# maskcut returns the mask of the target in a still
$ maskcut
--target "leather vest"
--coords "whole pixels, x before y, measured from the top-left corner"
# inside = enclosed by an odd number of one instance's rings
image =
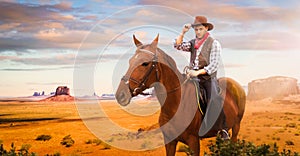
[[[210,55],[212,47],[212,44],[214,40],[213,38],[209,36],[204,43],[201,50],[200,54],[198,56],[198,68],[201,69],[202,69],[209,64],[210,59]],[[194,39],[190,41],[191,45],[191,50],[190,63],[190,67],[194,67],[195,65],[195,59],[197,56],[197,50],[194,48],[195,44],[195,40],[197,39]],[[213,77],[216,77],[217,73],[218,72],[215,72],[210,75],[208,74],[198,76],[198,78],[207,80]]]

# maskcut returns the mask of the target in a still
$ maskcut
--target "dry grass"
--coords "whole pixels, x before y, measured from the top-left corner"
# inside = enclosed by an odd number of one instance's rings
[[[165,155],[165,150],[163,146],[157,149],[137,152],[133,152],[119,149],[112,147],[104,143],[92,134],[79,117],[75,103],[70,102],[66,103],[62,102],[45,102],[41,103],[35,102],[0,102],[0,142],[3,142],[5,148],[8,149],[13,141],[17,149],[26,144],[31,145],[30,151],[35,152],[39,155],[59,153],[62,155],[114,155],[118,156],[123,155]],[[300,151],[300,109],[299,105],[292,105],[268,102],[263,101],[257,102],[248,102],[245,115],[241,127],[239,138],[254,142],[255,144],[270,143],[276,142],[280,148],[290,149],[294,151]],[[158,118],[159,111],[145,117],[141,117],[129,114],[113,101],[101,102],[102,107],[105,109],[105,113],[116,123],[126,128],[137,131],[140,128],[148,127],[156,123]],[[75,142],[73,146],[66,148],[60,144],[61,140],[67,135],[71,135]],[[152,141],[150,137],[146,137],[137,148],[143,149],[152,146],[158,146]],[[104,140],[108,143],[107,141],[115,142],[128,141],[135,138],[120,136],[111,136],[111,140]],[[201,153],[209,150],[205,147],[212,139],[205,139],[201,141]],[[50,135],[51,139],[47,141],[36,141],[35,139],[41,135]],[[177,152],[177,155],[186,155],[182,152]],[[181,142],[177,147],[182,146]]]

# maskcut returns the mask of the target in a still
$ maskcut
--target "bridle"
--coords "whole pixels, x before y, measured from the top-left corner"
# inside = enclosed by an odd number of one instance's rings
[[[158,65],[158,58],[156,54],[157,50],[156,51],[155,53],[152,52],[148,50],[144,49],[141,49],[138,51],[143,52],[149,54],[151,54],[153,57],[151,62],[151,66],[149,70],[147,71],[142,80],[142,81],[137,80],[129,76],[124,75],[121,80],[125,81],[125,84],[129,86],[128,87],[132,95],[134,96],[138,95],[138,92],[142,90],[143,87],[145,87],[145,85],[147,82],[150,76],[150,75],[155,68],[156,80],[157,81],[159,81],[158,68],[157,63]],[[133,89],[132,89],[129,84],[129,81],[131,81],[139,85],[137,87]]]

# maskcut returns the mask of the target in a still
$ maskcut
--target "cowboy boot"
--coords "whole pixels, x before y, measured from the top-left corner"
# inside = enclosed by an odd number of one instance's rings
[[[224,113],[224,110],[222,110],[220,116],[222,116],[222,122],[223,120],[222,124],[222,128],[220,129],[223,129],[219,131],[218,134],[223,140],[229,140],[230,139],[228,131],[227,123],[226,122],[226,117]]]

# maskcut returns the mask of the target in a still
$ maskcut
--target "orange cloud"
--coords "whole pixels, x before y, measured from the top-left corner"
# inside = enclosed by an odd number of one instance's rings
[[[59,29],[64,29],[65,28],[63,24],[64,23],[54,22],[46,22],[48,23],[44,23],[43,26],[46,28],[54,29],[52,28]]]
[[[1,25],[0,26],[0,31],[3,30],[10,30],[15,28],[21,25],[21,23],[5,23]]]
[[[64,15],[54,11],[50,11],[52,10],[46,8],[55,8],[55,6],[39,6],[37,7],[14,3],[1,2],[0,5],[0,17],[1,21],[8,22],[17,22],[28,23],[44,21],[49,20],[59,20],[57,21],[66,20],[71,20],[75,18],[71,15]],[[61,8],[67,8],[65,3],[61,5],[57,5]]]
[[[69,2],[65,1],[62,2],[53,6],[56,8],[62,10],[71,10],[72,8],[72,2],[68,1]]]

